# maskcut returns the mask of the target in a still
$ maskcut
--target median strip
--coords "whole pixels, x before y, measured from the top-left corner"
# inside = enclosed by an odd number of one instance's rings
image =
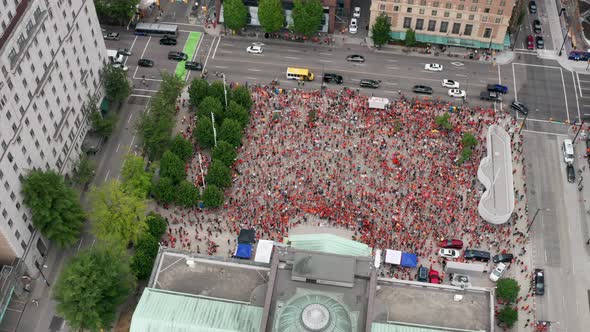
[[[188,55],[189,61],[195,52],[199,41],[201,37],[201,32],[190,32],[187,40],[184,47],[183,52]],[[185,69],[185,65],[186,61],[180,61],[177,65],[175,72],[177,76],[183,79],[185,78],[187,70]]]

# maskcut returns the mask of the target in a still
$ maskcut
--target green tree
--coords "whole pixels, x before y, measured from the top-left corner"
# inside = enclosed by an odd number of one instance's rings
[[[209,167],[206,177],[207,184],[214,185],[220,188],[226,188],[231,186],[232,180],[231,171],[222,161],[214,159]]]
[[[409,47],[416,45],[416,40],[415,31],[411,29],[407,29],[406,32],[405,41],[405,45]]]
[[[127,79],[127,74],[125,71],[115,68],[111,64],[105,66],[103,74],[104,78],[105,94],[107,99],[112,102],[121,102],[127,98],[131,91],[131,88]]]
[[[165,177],[161,177],[153,186],[153,194],[157,201],[166,204],[172,203],[176,197],[176,189],[172,180],[172,179]]]
[[[388,17],[383,11],[376,19],[371,29],[371,37],[374,43],[378,48],[385,44],[389,42],[391,38],[391,25],[388,21]]]
[[[240,146],[242,142],[241,143],[242,137],[242,126],[236,120],[230,119],[226,119],[222,124],[219,131],[219,139],[227,142],[231,144],[236,147]]]
[[[249,113],[244,107],[232,100],[230,101],[227,109],[225,115],[227,119],[231,119],[235,120],[240,124],[243,129],[248,125],[249,121]]]
[[[100,187],[93,188],[90,195],[91,212],[89,216],[93,226],[93,232],[98,239],[126,246],[131,242],[136,243],[147,230],[146,220],[146,202],[144,199],[125,193],[121,185],[118,181],[114,180],[104,184]]]
[[[117,120],[117,116],[115,112],[108,112],[104,118],[100,111],[92,111],[89,115],[92,128],[93,131],[100,135],[105,137],[109,137],[112,133],[116,124]]]
[[[293,27],[295,31],[309,37],[313,36],[317,32],[320,27],[323,16],[323,7],[320,0],[294,0],[292,12],[293,23]]]
[[[223,203],[223,191],[216,186],[214,185],[208,185],[203,192],[203,203],[205,207],[210,208],[214,208],[219,207],[224,204]]]
[[[122,25],[127,24],[132,17],[136,10],[136,6],[139,2],[139,0],[94,0],[94,4],[96,9],[97,14],[103,24],[106,23],[117,24]]]
[[[252,105],[253,102],[251,96],[250,92],[247,87],[243,85],[238,85],[240,86],[235,87],[232,92],[231,95],[231,100],[235,101],[237,103],[242,106],[248,111]]]
[[[435,124],[440,128],[447,130],[449,130],[453,128],[452,124],[450,122],[449,123],[450,117],[449,113],[445,112],[444,114],[435,117]]]
[[[151,274],[154,265],[154,261],[158,253],[159,245],[158,240],[150,235],[148,235],[141,238],[136,246],[134,254],[131,261],[131,269],[135,275],[139,280],[144,280],[148,278]]]
[[[224,109],[222,103],[214,97],[208,96],[203,99],[199,105],[197,114],[199,118],[207,117],[211,119],[211,114],[213,112],[216,123],[222,123],[224,116]]]
[[[151,188],[151,181],[154,173],[150,170],[146,170],[145,162],[142,157],[131,154],[127,154],[125,157],[121,172],[122,178],[122,188],[125,193],[141,198],[146,198]]]
[[[208,95],[209,87],[209,83],[203,79],[198,79],[196,78],[192,80],[188,90],[189,94],[190,103],[194,106],[198,106],[203,99]]]
[[[48,171],[32,170],[25,178],[22,184],[22,193],[24,198],[23,202],[31,210],[33,225],[38,228],[42,235],[59,246],[63,248],[73,245],[78,241],[81,229],[85,218],[85,214],[82,208],[78,197],[72,188],[67,187],[62,176],[53,171]]]
[[[497,283],[496,294],[498,298],[506,302],[511,303],[515,301],[518,296],[520,290],[520,286],[516,280],[511,278],[500,278]]]
[[[227,91],[227,95],[228,103],[232,97],[231,90],[227,85],[224,89],[224,86],[223,81],[213,81],[209,87],[208,91],[208,95],[215,98],[219,101],[221,105],[225,106],[225,94]]]
[[[258,17],[261,25],[264,29],[265,32],[277,32],[283,27],[285,20],[284,10],[282,4],[280,0],[260,0],[258,6]]]
[[[90,183],[94,176],[95,175],[96,165],[95,161],[91,159],[85,154],[81,154],[74,166],[72,179],[75,184],[81,186],[85,186]]]
[[[228,167],[230,167],[234,163],[237,156],[237,153],[234,147],[230,144],[222,140],[218,141],[218,145],[211,150],[211,155],[213,160],[218,160]]]
[[[211,121],[209,117],[202,117],[198,119],[196,127],[193,132],[193,137],[197,144],[203,148],[210,148],[214,146],[214,139],[213,126]]]
[[[83,330],[98,331],[102,329],[109,330],[116,317],[117,308],[126,300],[135,286],[135,281],[129,267],[127,255],[119,248],[100,245],[85,250],[72,257],[60,274],[55,286],[53,297],[57,303],[57,312],[68,321],[69,325],[75,330]]]
[[[247,15],[248,11],[242,0],[227,0],[223,2],[223,12],[224,24],[230,29],[234,31],[238,31],[242,29],[247,23]]]
[[[457,162],[460,165],[464,163],[465,161],[469,160],[473,153],[473,151],[471,148],[465,147],[461,150],[461,154]]]
[[[173,184],[177,184],[181,181],[186,178],[185,163],[175,154],[169,150],[164,153],[160,162],[160,176],[170,178],[173,182]]]
[[[518,319],[518,312],[513,308],[509,306],[506,306],[499,311],[498,315],[498,319],[501,323],[505,324],[506,327],[511,328]]]
[[[190,182],[185,180],[185,181],[180,182],[177,188],[176,195],[175,203],[182,206],[189,207],[193,207],[197,205],[199,198],[200,200],[199,194],[199,190]]]
[[[167,221],[162,215],[152,212],[151,212],[146,219],[146,223],[148,227],[148,233],[153,237],[159,241],[166,232],[168,225]]]
[[[176,155],[182,160],[186,162],[192,158],[193,154],[193,148],[192,143],[188,140],[184,139],[183,135],[178,135],[172,139],[170,146],[170,151]]]
[[[180,94],[185,85],[185,81],[173,73],[170,73],[165,71],[161,73],[162,77],[162,82],[158,94],[160,94],[164,100],[169,101],[173,101],[173,106],[176,100]]]
[[[478,144],[478,141],[473,134],[467,132],[463,134],[463,136],[461,142],[464,147],[472,148]]]

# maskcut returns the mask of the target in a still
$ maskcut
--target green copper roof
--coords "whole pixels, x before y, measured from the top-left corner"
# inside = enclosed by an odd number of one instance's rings
[[[231,331],[248,332],[255,332],[259,330],[263,312],[263,308],[244,304],[205,298],[150,288],[146,288],[134,312],[131,324],[130,332],[187,332],[191,331],[200,332],[227,332]]]
[[[477,331],[450,329],[433,327],[417,325],[395,324],[375,323],[371,323],[371,332],[456,332],[460,331],[465,332],[475,332]]]
[[[288,239],[291,243],[291,247],[298,249],[312,251],[327,253],[350,256],[371,256],[372,250],[365,244],[338,236],[331,234],[302,234],[300,235],[293,235],[288,237]]]

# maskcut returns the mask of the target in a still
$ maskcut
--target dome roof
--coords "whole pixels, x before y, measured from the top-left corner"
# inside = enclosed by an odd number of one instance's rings
[[[314,294],[307,294],[290,299],[284,306],[280,312],[278,317],[277,330],[285,332],[349,332],[353,330],[351,316],[347,309],[339,302],[335,299],[326,295]]]

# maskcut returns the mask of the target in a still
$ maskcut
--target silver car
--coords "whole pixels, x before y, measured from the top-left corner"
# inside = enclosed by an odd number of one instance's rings
[[[451,285],[464,288],[471,287],[470,277],[466,275],[456,274],[454,274],[451,280]]]

